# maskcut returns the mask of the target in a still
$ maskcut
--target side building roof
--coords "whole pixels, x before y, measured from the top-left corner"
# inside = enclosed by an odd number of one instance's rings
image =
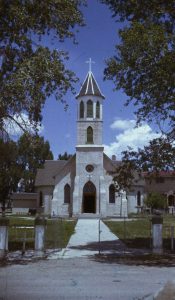
[[[48,160],[46,161],[45,162],[44,167],[43,169],[39,169],[38,168],[35,182],[35,186],[48,186],[52,185],[53,186],[55,185],[54,176],[55,174],[59,173],[60,170],[66,165],[68,161],[64,160]]]
[[[106,171],[112,176],[116,176],[117,175],[117,171],[116,168],[119,167],[122,163],[122,161],[117,160],[113,160],[110,158],[104,153],[104,158],[108,163],[109,164],[105,164]],[[134,176],[132,184],[132,186],[145,186],[145,182],[144,177],[139,175],[138,172],[134,171],[133,172],[133,176]]]

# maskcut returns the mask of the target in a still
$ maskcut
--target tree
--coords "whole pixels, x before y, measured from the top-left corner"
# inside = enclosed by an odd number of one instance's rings
[[[17,1],[5,0],[0,1],[0,131],[5,130],[5,123],[11,120],[24,129],[25,129],[25,123],[21,124],[19,117],[24,121],[24,113],[28,116],[32,126],[36,129],[36,124],[41,121],[42,116],[41,111],[47,97],[54,93],[56,99],[63,101],[63,95],[69,90],[73,91],[73,85],[77,79],[74,73],[65,68],[65,61],[69,57],[61,48],[61,42],[66,38],[74,38],[73,28],[78,25],[83,25],[83,18],[79,7],[84,4],[84,0],[73,0],[69,1],[65,0],[26,1],[20,0]],[[52,50],[45,46],[42,38],[52,34],[52,43],[55,39],[59,42],[60,50],[56,49]]]
[[[44,141],[44,138],[37,135],[33,136],[25,133],[20,138],[18,142],[18,163],[21,167],[22,169],[22,173],[21,177],[23,178],[24,182],[25,191],[28,192],[33,192],[34,190],[34,185],[37,169],[38,168],[42,168],[44,164],[45,160],[51,160],[53,159],[53,155],[50,149],[50,146],[48,141]]]
[[[148,207],[152,209],[150,210],[157,209],[162,209],[166,208],[167,204],[166,201],[166,197],[158,193],[157,193],[153,192],[155,193],[150,193],[146,198],[144,201],[144,204]]]
[[[118,175],[117,179],[120,185],[126,184],[126,186],[131,185],[135,170],[141,174],[141,169],[146,170],[151,174],[158,174],[159,170],[175,169],[174,143],[175,133],[175,66],[174,62],[175,52],[175,5],[173,0],[167,1],[165,0],[161,1],[157,0],[149,1],[145,0],[141,1],[135,0],[101,0],[101,2],[108,5],[117,21],[123,22],[124,26],[119,32],[120,44],[116,45],[114,56],[106,60],[107,66],[104,72],[105,78],[113,81],[116,89],[122,89],[128,97],[126,104],[134,103],[138,124],[144,121],[157,123],[162,133],[162,138],[151,141],[149,145],[143,149],[139,149],[138,152],[128,151],[124,151],[122,162],[116,171]],[[133,170],[129,169],[129,166],[133,168]]]
[[[37,168],[41,168],[43,166],[46,159],[53,159],[52,151],[51,153],[50,148],[49,141],[44,141],[43,137],[28,135],[30,134],[24,133],[20,138],[18,142],[13,141],[8,139],[5,142],[1,137],[0,142],[0,171],[0,201],[2,204],[3,209],[5,209],[5,204],[9,197],[11,193],[16,192],[18,187],[18,183],[23,179],[24,188],[26,192],[34,192],[34,184]]]
[[[101,2],[107,4],[113,12],[113,16],[124,22],[124,28],[118,32],[121,40],[120,44],[116,46],[116,50],[115,55],[107,60],[107,66],[105,70],[105,78],[113,80],[116,89],[121,89],[127,94],[128,98],[126,105],[133,102],[137,109],[136,113],[139,121],[147,120],[148,121],[156,121],[161,126],[160,121],[166,121],[166,129],[169,124],[168,135],[172,140],[175,136],[175,66],[174,62],[175,52],[175,5],[173,0],[165,1],[156,0],[150,1],[145,0],[141,1],[133,0],[101,0]]]
[[[58,156],[58,160],[69,160],[72,156],[72,154],[68,154],[66,151],[64,154],[59,154]]]
[[[130,188],[133,183],[138,180],[143,179],[145,173],[151,180],[161,174],[161,171],[166,171],[164,172],[175,170],[175,145],[170,143],[167,139],[163,138],[158,138],[149,142],[149,144],[142,149],[138,149],[138,151],[122,151],[122,159],[120,163],[116,168],[114,175],[114,180],[116,183],[116,189],[123,189]]]
[[[19,180],[21,176],[21,169],[17,163],[18,153],[18,149],[16,143],[13,141],[8,140],[4,142],[3,139],[0,139],[0,154],[1,152],[0,159],[0,201],[2,205],[3,210],[5,210],[5,205],[6,201],[11,193],[15,191],[16,191],[17,185]]]

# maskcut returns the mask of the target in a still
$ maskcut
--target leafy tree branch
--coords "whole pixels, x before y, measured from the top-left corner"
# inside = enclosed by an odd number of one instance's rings
[[[65,62],[68,58],[68,54],[61,50],[61,43],[67,38],[71,38],[75,39],[75,31],[77,26],[84,26],[83,17],[80,8],[86,2],[82,0],[73,0],[69,1],[65,0],[25,1],[19,0],[17,1],[5,0],[0,1],[0,95],[0,129],[3,130],[6,119],[23,113],[27,114],[32,124],[40,122],[42,118],[41,112],[47,97],[51,95],[55,95],[56,99],[63,101],[63,97],[68,90],[74,91],[73,87],[77,79],[74,73],[65,67]],[[60,50],[52,50],[42,44],[42,36],[51,35],[59,44]],[[34,129],[37,129],[35,124]]]

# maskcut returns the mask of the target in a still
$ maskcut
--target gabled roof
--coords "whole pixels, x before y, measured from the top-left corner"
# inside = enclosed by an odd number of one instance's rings
[[[122,162],[122,161],[113,160],[111,159],[104,153],[104,167],[108,173],[112,176],[118,175],[117,174],[116,168],[120,166]],[[132,186],[144,186],[145,182],[143,177],[138,174],[139,173],[135,171],[134,170],[133,175],[134,176]],[[107,163],[105,165],[105,161],[109,163]]]
[[[48,160],[46,161],[45,162],[44,167],[43,169],[39,169],[38,168],[35,182],[35,186],[46,186],[55,185],[54,175],[58,173],[68,161],[62,160]]]
[[[94,96],[98,96],[104,99],[105,98],[103,94],[101,92],[96,81],[92,72],[90,71],[89,71],[83,84],[80,90],[80,91],[76,97],[77,98],[84,96],[92,95]]]
[[[103,152],[104,162],[104,168],[105,168],[107,172],[112,173],[113,176],[115,172],[117,167],[121,164],[121,161],[119,161],[115,160],[115,161],[110,158],[104,153]],[[106,165],[105,162],[108,162]]]

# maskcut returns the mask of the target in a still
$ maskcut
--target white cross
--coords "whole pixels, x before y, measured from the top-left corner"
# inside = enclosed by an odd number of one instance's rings
[[[89,72],[91,72],[92,63],[96,63],[93,61],[92,60],[90,57],[89,60],[85,62],[89,64]]]

